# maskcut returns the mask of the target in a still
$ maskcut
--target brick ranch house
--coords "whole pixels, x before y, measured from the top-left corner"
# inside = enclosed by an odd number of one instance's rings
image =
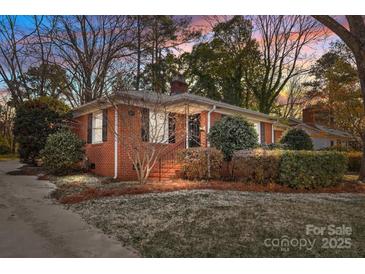
[[[116,93],[111,100],[99,99],[80,106],[72,111],[76,122],[75,131],[86,143],[86,153],[92,172],[98,175],[114,177],[120,180],[137,180],[137,175],[127,152],[135,143],[146,142],[151,142],[150,134],[159,124],[164,129],[153,142],[157,145],[166,147],[166,153],[160,157],[159,162],[151,173],[149,178],[168,178],[174,176],[179,167],[175,164],[171,164],[171,157],[174,157],[179,149],[193,147],[209,147],[207,136],[211,127],[225,115],[238,115],[242,116],[254,124],[261,144],[270,144],[278,141],[288,126],[281,124],[274,117],[258,112],[188,93],[188,86],[181,77],[176,77],[171,84],[171,95],[142,91],[124,91]],[[163,106],[164,111],[159,114],[155,105]],[[159,117],[152,121],[151,117]]]

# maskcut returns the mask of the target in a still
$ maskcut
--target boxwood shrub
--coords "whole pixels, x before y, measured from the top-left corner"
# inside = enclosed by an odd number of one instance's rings
[[[289,130],[288,130],[281,139],[279,143],[286,145],[287,149],[296,150],[311,150],[313,149],[313,145],[312,141],[310,137],[304,130],[297,128],[293,128]]]
[[[236,152],[233,158],[232,165],[233,163],[233,176],[236,180],[244,182],[262,183],[277,182],[279,177],[279,170],[281,157],[282,153],[278,150],[272,150],[256,149],[254,150],[244,150]]]
[[[76,164],[82,160],[84,155],[84,141],[79,138],[76,134],[66,129],[62,129],[55,133],[48,136],[45,147],[41,152],[41,155],[45,168],[52,173],[59,174],[66,174],[76,168]]]
[[[295,188],[305,188],[307,189],[319,187],[324,187],[333,185],[342,178],[347,169],[347,158],[343,153],[332,151],[284,151],[281,158],[279,181],[283,184]]]
[[[178,160],[181,164],[181,177],[191,180],[198,180],[215,179],[220,178],[220,173],[222,166],[223,160],[223,156],[222,152],[214,148],[190,148],[180,151],[178,154]],[[210,179],[208,172],[208,154],[210,158]]]

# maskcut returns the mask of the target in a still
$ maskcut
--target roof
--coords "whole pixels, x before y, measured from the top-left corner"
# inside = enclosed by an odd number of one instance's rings
[[[320,125],[316,124],[310,125],[302,122],[302,123],[297,124],[296,126],[303,127],[305,127],[311,130],[318,132],[324,133],[327,135],[344,138],[354,138],[352,137],[354,136],[349,133],[341,130],[330,128]]]
[[[337,136],[342,137],[348,138],[349,137],[354,137],[349,133],[341,130],[329,128],[321,125],[315,124],[315,128],[316,127],[322,131],[326,132],[328,134]]]
[[[174,95],[161,94],[149,91],[120,91],[109,97],[101,98],[80,106],[74,109],[73,111],[76,116],[80,115],[85,112],[90,111],[96,107],[100,107],[101,104],[108,104],[108,101],[115,101],[118,103],[126,102],[126,100],[135,100],[140,103],[160,103],[166,106],[174,105],[181,103],[192,103],[219,108],[235,112],[259,117],[275,121],[277,121],[277,118],[260,112],[236,106],[226,103],[219,101],[214,100],[201,96],[193,94],[187,93],[176,94]]]

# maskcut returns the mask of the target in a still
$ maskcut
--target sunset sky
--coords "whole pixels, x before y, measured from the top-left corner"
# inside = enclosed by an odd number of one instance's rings
[[[337,36],[332,33],[328,34],[317,42],[312,44],[308,47],[304,48],[304,54],[305,56],[304,61],[309,64],[313,63],[318,58],[322,55],[328,50],[330,43],[336,40]],[[204,35],[209,36],[212,30],[213,22],[227,20],[233,16],[206,16],[202,15],[198,16],[197,15],[193,16],[188,16],[192,18],[191,24],[191,28],[200,29]],[[19,24],[27,28],[31,26],[30,21],[32,20],[31,16],[19,16],[17,19]],[[191,51],[194,44],[198,43],[198,40],[193,42],[184,44],[179,47],[180,51],[176,54],[181,54],[182,52]],[[340,16],[336,16],[336,20],[344,22],[344,17]],[[3,83],[0,83],[0,90],[3,90]],[[257,35],[254,34],[254,37],[258,38]]]
[[[227,20],[233,16],[226,15],[228,16],[221,15],[217,16],[195,15],[187,15],[192,18],[191,27],[194,28],[201,29],[203,33],[207,35],[211,32],[212,28],[212,23],[215,20]],[[333,34],[325,38],[327,39],[319,41],[316,45],[312,45],[312,49],[307,49],[308,53],[318,56],[322,55],[328,48],[329,44],[338,38]],[[31,16],[18,16],[18,22],[25,26],[29,25],[29,20],[31,20]],[[181,50],[186,51],[191,51],[192,47],[196,42],[188,43],[181,46]],[[336,19],[340,21],[345,21],[342,16],[337,16]]]

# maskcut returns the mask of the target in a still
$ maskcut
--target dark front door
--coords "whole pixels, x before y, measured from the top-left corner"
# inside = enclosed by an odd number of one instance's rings
[[[200,114],[195,114],[197,115],[190,115],[189,118],[189,147],[199,147],[200,145]]]

